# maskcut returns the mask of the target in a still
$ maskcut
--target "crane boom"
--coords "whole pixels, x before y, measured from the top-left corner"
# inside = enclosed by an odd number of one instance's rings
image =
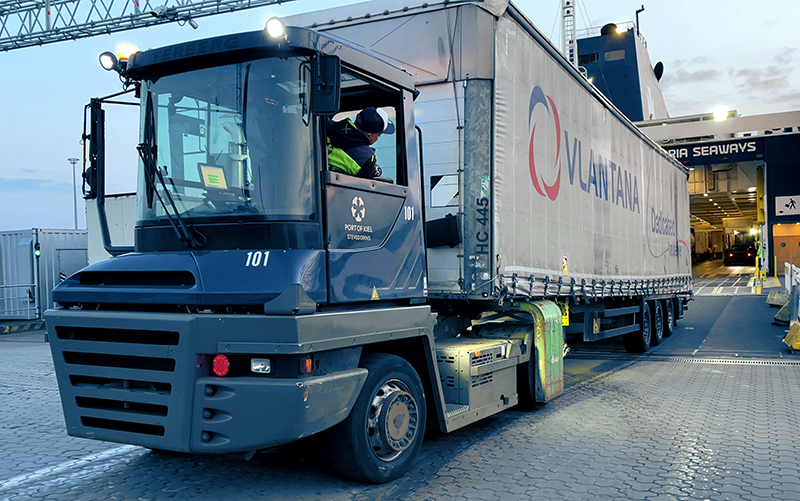
[[[4,51],[128,30],[172,22],[185,23],[197,18],[274,4],[284,3],[293,0],[177,0],[170,3],[165,0],[119,0],[111,2],[99,2],[95,0],[0,0],[0,51]]]

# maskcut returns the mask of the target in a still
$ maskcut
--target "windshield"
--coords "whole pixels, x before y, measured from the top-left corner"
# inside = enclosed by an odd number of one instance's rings
[[[142,83],[141,142],[153,146],[140,163],[137,218],[144,225],[166,222],[175,212],[188,223],[236,221],[268,221],[315,220],[315,209],[312,140],[308,102],[309,66],[305,58],[291,57],[257,60],[177,74]],[[175,203],[158,203],[170,199]]]

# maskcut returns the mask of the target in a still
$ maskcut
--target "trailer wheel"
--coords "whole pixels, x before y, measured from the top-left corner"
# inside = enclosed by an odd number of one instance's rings
[[[329,447],[332,463],[339,472],[354,480],[375,483],[384,483],[395,479],[405,474],[415,459],[421,447],[426,423],[426,405],[423,387],[418,375],[412,366],[402,358],[388,354],[373,354],[366,357],[360,365],[370,372],[350,414],[344,421],[329,431]]]
[[[660,300],[657,300],[653,302],[655,308],[651,318],[652,323],[651,346],[657,346],[664,340],[664,325],[665,324],[664,317],[664,309]]]
[[[673,333],[675,325],[675,301],[672,299],[668,299],[663,303],[665,304],[664,313],[664,332],[663,337],[665,338],[670,337]]]
[[[626,334],[623,339],[626,351],[632,353],[643,353],[650,347],[651,339],[651,316],[649,304],[645,303],[642,309],[641,330]]]

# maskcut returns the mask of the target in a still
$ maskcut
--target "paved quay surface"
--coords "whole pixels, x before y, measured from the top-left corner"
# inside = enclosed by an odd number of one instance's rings
[[[0,443],[7,459],[0,463],[0,500],[46,499],[63,500],[249,499],[352,500],[393,499],[567,500],[622,499],[800,500],[800,435],[796,430],[800,399],[800,355],[789,355],[779,342],[787,328],[769,324],[776,310],[765,305],[766,295],[699,297],[678,325],[673,336],[644,356],[628,356],[611,342],[592,350],[580,348],[566,362],[566,392],[539,411],[510,410],[450,434],[427,433],[420,455],[410,473],[392,483],[376,486],[347,482],[336,475],[321,456],[319,443],[312,440],[258,454],[249,463],[237,458],[161,454],[141,448],[72,438],[66,435],[48,349],[41,334],[0,337]]]
[[[783,276],[767,276],[762,279],[756,279],[754,266],[725,266],[719,258],[701,263],[693,267],[693,291],[696,296],[754,294],[760,294],[766,289],[782,288]]]

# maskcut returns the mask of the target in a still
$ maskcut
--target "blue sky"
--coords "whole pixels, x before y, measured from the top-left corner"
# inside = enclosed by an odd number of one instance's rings
[[[141,49],[234,32],[261,29],[268,18],[358,2],[343,0],[296,0],[273,7],[266,7],[199,19],[197,31],[175,23],[115,34],[0,53],[0,152],[0,231],[36,228],[70,229],[74,227],[72,166],[66,159],[82,156],[83,109],[90,99],[122,90],[116,75],[100,69],[97,55],[122,43],[131,43]],[[721,105],[745,115],[800,110],[800,73],[797,69],[799,37],[795,24],[800,17],[800,3],[771,0],[649,0],[640,16],[641,32],[647,40],[652,62],[663,61],[666,68],[661,82],[670,116],[677,116],[708,112]],[[134,108],[108,109],[107,142],[110,178],[106,188],[110,194],[135,190],[136,151],[138,115]],[[577,28],[633,20],[642,0],[582,0],[577,19]],[[561,0],[521,0],[514,2],[542,32],[560,46],[559,20]],[[78,228],[86,228],[83,200],[78,198]]]

